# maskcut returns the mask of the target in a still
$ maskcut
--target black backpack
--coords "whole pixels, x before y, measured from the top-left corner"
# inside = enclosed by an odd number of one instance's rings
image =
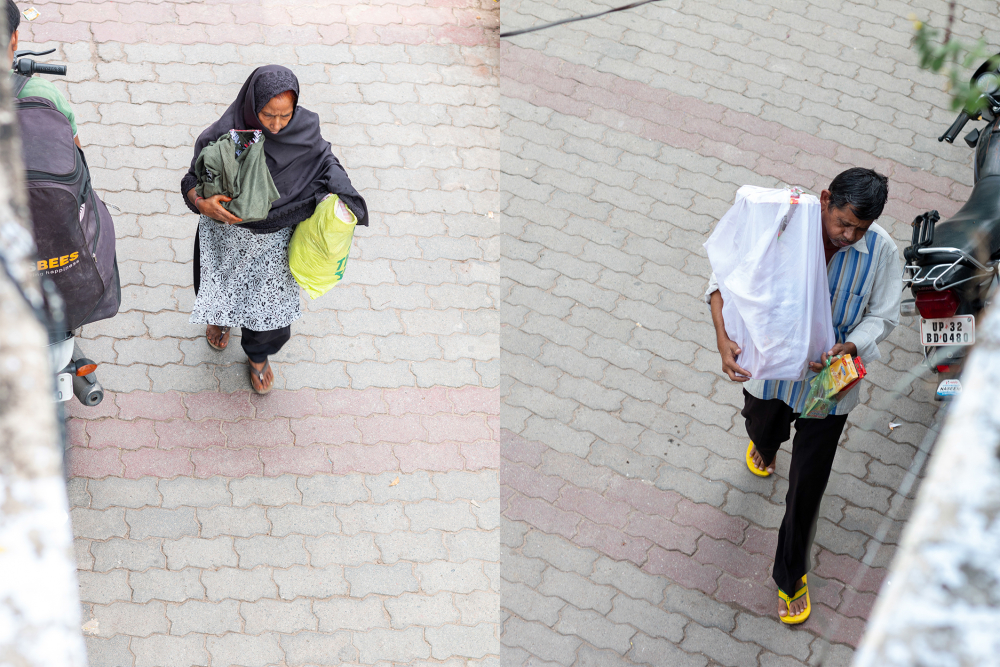
[[[53,280],[64,301],[66,329],[72,330],[87,323],[112,317],[118,312],[121,300],[120,278],[117,265],[114,223],[109,211],[93,190],[89,171],[83,151],[76,146],[69,121],[50,100],[39,97],[16,99],[29,205],[38,256],[38,273]],[[16,97],[30,79],[12,73],[11,82]]]

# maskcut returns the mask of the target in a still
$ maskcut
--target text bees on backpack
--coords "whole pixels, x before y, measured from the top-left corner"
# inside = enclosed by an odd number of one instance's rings
[[[44,260],[37,260],[36,267],[39,272],[45,271],[47,274],[52,272],[52,270],[70,266],[77,261],[79,257],[79,252],[74,252],[70,254]]]

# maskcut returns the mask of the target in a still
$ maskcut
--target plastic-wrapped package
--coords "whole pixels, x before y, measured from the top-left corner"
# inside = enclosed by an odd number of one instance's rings
[[[849,354],[827,359],[826,367],[811,380],[809,392],[801,416],[803,418],[825,418],[840,401],[849,392],[865,377],[867,373],[861,358]]]
[[[795,189],[770,189],[744,185],[738,190],[735,204],[722,218],[708,241],[704,244],[724,301],[723,312],[727,334],[742,350],[736,362],[759,380],[802,380],[806,376],[809,361],[818,361],[835,343],[827,270],[823,245],[819,199]]]

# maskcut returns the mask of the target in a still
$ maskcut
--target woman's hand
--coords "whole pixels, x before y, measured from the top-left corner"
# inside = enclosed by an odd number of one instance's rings
[[[220,194],[207,198],[200,198],[196,200],[195,205],[199,212],[208,217],[225,224],[230,224],[241,223],[242,219],[235,216],[222,206],[222,202],[229,202],[233,199]]]

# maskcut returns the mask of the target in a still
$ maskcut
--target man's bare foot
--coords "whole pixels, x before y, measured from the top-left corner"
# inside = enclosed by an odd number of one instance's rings
[[[780,617],[791,616],[796,616],[804,611],[807,605],[807,597],[804,595],[787,606],[785,602],[779,598],[778,607],[778,614]],[[805,585],[804,577],[796,583],[795,594]],[[788,596],[794,598],[794,592]]]
[[[765,464],[765,462],[754,444],[751,455],[754,465],[758,470],[770,473],[775,473],[774,459],[769,464]]]
[[[267,360],[259,363],[254,362],[248,359],[248,362],[251,368],[250,377],[252,387],[256,393],[261,394],[269,392],[273,386],[274,378],[273,372],[271,367]]]
[[[228,344],[230,335],[230,327],[221,327],[216,325],[208,324],[206,331],[206,339],[210,346],[219,351],[225,350]]]

